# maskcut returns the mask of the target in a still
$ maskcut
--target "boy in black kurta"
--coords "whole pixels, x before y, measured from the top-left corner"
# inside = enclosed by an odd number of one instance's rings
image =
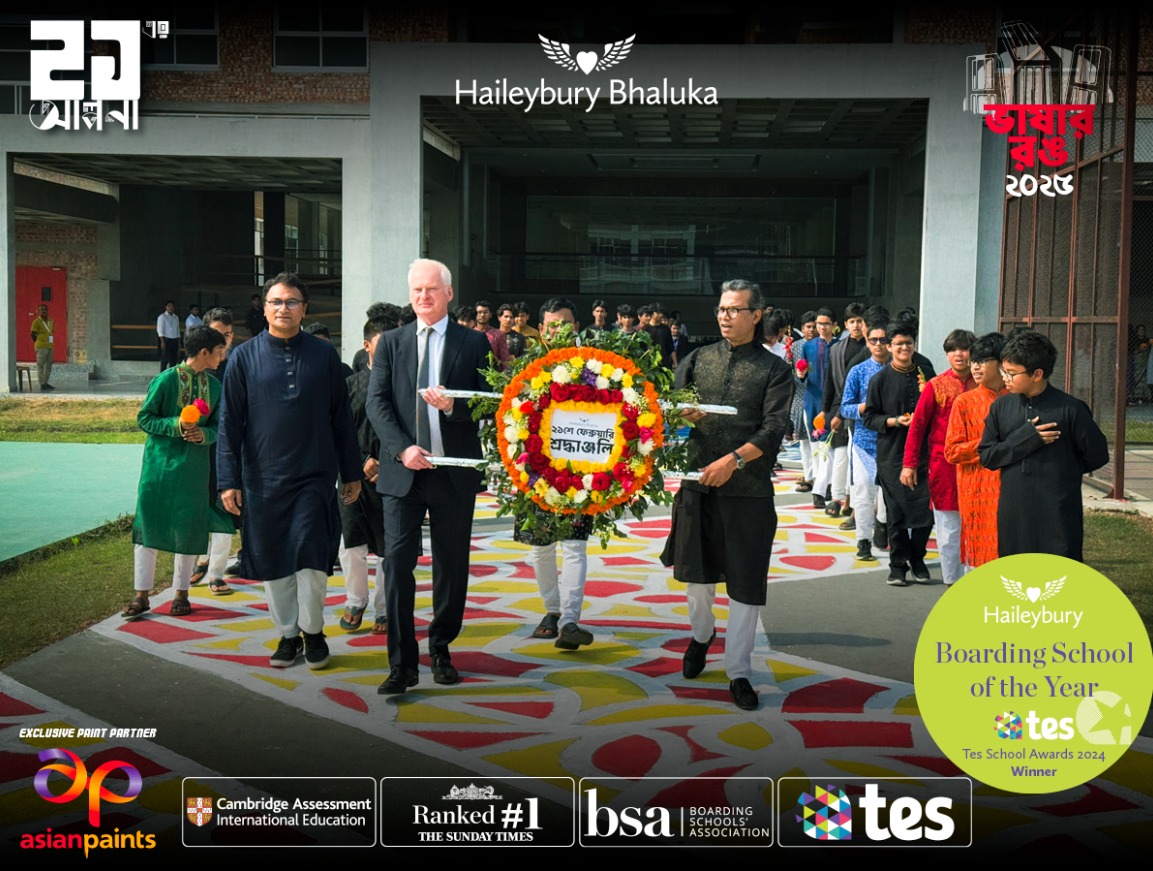
[[[890,325],[887,331],[892,356],[889,365],[877,373],[870,382],[862,421],[865,426],[877,432],[877,476],[884,496],[889,528],[890,560],[889,586],[906,586],[906,573],[911,567],[915,581],[921,583],[929,582],[930,576],[924,560],[933,522],[928,489],[927,453],[922,458],[922,468],[918,469],[915,482],[910,488],[901,479],[905,446],[909,426],[924,386],[936,374],[928,361],[915,355],[916,326],[909,322],[900,321]]]
[[[978,451],[984,467],[1002,471],[998,513],[998,556],[1035,552],[1055,554],[1082,561],[1083,534],[1082,476],[1105,465],[1109,461],[1108,443],[1085,403],[1047,383],[1058,355],[1051,341],[1040,333],[1026,332],[1008,341],[1001,355],[1001,370],[1008,393],[993,402]]]

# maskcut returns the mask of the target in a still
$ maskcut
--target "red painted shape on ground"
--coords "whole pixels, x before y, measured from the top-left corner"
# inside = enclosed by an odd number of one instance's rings
[[[630,556],[621,556],[617,557],[603,557],[601,561],[606,566],[618,567],[629,566],[648,566],[652,564],[652,561]]]
[[[705,748],[696,742],[690,737],[689,733],[693,727],[689,725],[661,727],[661,730],[676,735],[684,740],[690,749],[692,762],[699,762],[716,758],[725,758],[723,754],[713,752]]]
[[[630,530],[631,535],[652,539],[661,539],[666,538],[669,534],[669,530],[667,527],[663,529],[634,529]]]
[[[818,543],[828,543],[848,546],[850,542],[849,537],[839,537],[829,534],[814,532],[806,532],[804,535],[804,541],[809,544]]]
[[[1067,817],[1124,810],[1137,809],[1138,806],[1120,797],[1109,793],[1090,783],[1086,784],[1088,792],[1074,801],[1051,805],[1037,807],[1037,809],[1058,817]]]
[[[258,656],[234,654],[215,654],[195,652],[191,652],[191,655],[212,660],[232,662],[246,667],[267,668],[271,668],[269,661],[270,652],[268,656]]]
[[[656,659],[647,661],[638,665],[629,667],[628,670],[645,676],[657,678],[680,672],[682,668],[682,660],[668,657],[661,657]]]
[[[641,777],[647,774],[661,757],[661,746],[652,739],[642,735],[629,735],[600,746],[592,753],[592,762],[600,769],[612,775],[622,777]]]
[[[732,703],[732,696],[727,688],[714,688],[700,685],[698,686],[675,686],[671,688],[675,696],[680,698]]]
[[[808,748],[839,747],[913,747],[913,742],[910,724],[904,723],[846,721],[820,721],[788,720],[801,734],[804,744]]]
[[[619,619],[607,620],[581,620],[582,624],[592,626],[608,627],[613,629],[624,628],[630,630],[642,628],[672,631],[689,631],[686,623],[629,620],[625,625]]]
[[[649,806],[670,807],[726,807],[731,802],[725,792],[725,780],[743,770],[746,766],[733,766],[706,772],[680,782],[656,794],[649,802]],[[715,780],[706,780],[702,778],[719,778]]]
[[[468,601],[477,604],[486,604],[496,600],[501,597],[495,596],[481,596],[473,595],[468,597]]]
[[[629,528],[633,530],[642,529],[661,529],[668,530],[671,526],[671,518],[661,518],[649,520],[632,522],[628,524]]]
[[[829,569],[835,564],[836,560],[835,556],[825,555],[796,555],[794,556],[786,556],[780,557],[779,561],[784,564],[808,570],[817,571],[824,571]]]
[[[432,559],[430,555],[426,555],[418,557],[418,565],[427,567],[432,565]]]
[[[688,646],[690,641],[690,637],[687,633],[686,635],[668,641],[661,645],[662,649],[678,655],[682,657]],[[712,641],[708,649],[708,655],[720,653],[724,652],[724,635],[718,634]]]
[[[587,581],[585,588],[585,597],[606,598],[613,596],[638,592],[644,590],[642,585],[611,581]]]
[[[346,708],[362,713],[368,713],[368,708],[367,703],[358,695],[351,691],[343,689],[329,687],[322,690],[322,694],[334,702]]]
[[[519,622],[523,619],[523,615],[473,608],[466,608],[464,616],[465,621],[477,619],[495,619],[514,620]]]
[[[249,616],[243,612],[226,609],[213,604],[209,605],[204,605],[197,601],[192,604],[192,613],[184,617],[173,618],[192,623],[232,619]],[[162,613],[169,613],[165,609]]]
[[[796,690],[788,694],[782,706],[782,713],[862,713],[866,702],[873,696],[884,691],[886,687],[863,682],[852,678],[842,678],[826,681]]]
[[[0,716],[10,717],[39,714],[44,712],[42,710],[6,694],[0,693]]]
[[[363,633],[348,638],[347,644],[351,647],[387,647],[387,635],[374,635],[370,633]]]
[[[169,773],[170,769],[130,748],[123,746],[114,746],[102,750],[84,759],[89,772],[108,761],[120,761],[127,762],[135,767],[143,778]],[[118,778],[124,775],[122,771],[110,771],[109,776]],[[118,785],[112,785],[112,792],[123,793]]]
[[[686,604],[686,598],[684,595],[668,594],[655,594],[647,596],[637,597],[635,601],[655,604],[676,603]]]
[[[498,570],[497,566],[478,564],[470,564],[469,569],[470,576],[479,577],[486,577],[495,574]]]
[[[465,749],[489,746],[495,744],[530,737],[535,737],[540,733],[524,732],[472,732],[416,731],[410,733],[434,742],[458,749]]]
[[[510,577],[514,579],[524,579],[535,580],[535,573],[533,569],[524,562],[514,562],[509,565],[514,569],[513,573]]]
[[[162,621],[145,617],[134,621],[127,621],[120,626],[117,631],[124,632],[159,643],[173,643],[213,638],[214,636],[210,634],[173,626]]]
[[[471,675],[510,677],[518,677],[524,673],[539,667],[534,663],[516,662],[478,651],[452,653],[452,663],[466,679]],[[421,656],[422,663],[431,667],[428,656]]]
[[[539,719],[544,719],[551,715],[554,705],[550,702],[476,702],[476,706]]]
[[[17,753],[9,751],[0,751],[0,783],[4,783],[33,778],[36,772],[45,764],[40,761],[36,752],[28,753]]]

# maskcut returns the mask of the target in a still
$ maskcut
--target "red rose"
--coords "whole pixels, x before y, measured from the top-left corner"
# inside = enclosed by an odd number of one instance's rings
[[[551,485],[555,486],[558,475],[557,470],[549,466],[543,470],[542,475],[548,482]]]
[[[612,401],[610,391],[606,389],[600,389],[596,391],[596,398],[599,403],[604,404],[608,404]]]
[[[543,454],[537,453],[531,456],[529,460],[529,464],[535,472],[539,474],[549,467],[549,461]]]
[[[578,491],[584,490],[584,485],[582,477],[574,474],[571,481],[571,486],[573,487]]]
[[[613,389],[609,391],[610,393],[611,401],[615,403],[623,402],[623,394],[622,390],[618,389]]]
[[[635,421],[639,414],[638,410],[634,407],[626,404],[622,408],[622,415],[631,421]]]
[[[621,458],[626,460],[632,457],[634,452],[630,446],[626,444],[621,451]]]
[[[562,471],[556,476],[554,485],[560,493],[565,493],[571,487],[571,476],[566,472]]]
[[[549,392],[545,391],[538,400],[538,407],[542,410],[550,406],[551,398]]]
[[[632,440],[637,439],[640,433],[640,429],[633,419],[627,419],[621,426],[622,433],[627,440]]]
[[[551,390],[552,398],[556,401],[561,402],[568,401],[571,397],[571,389],[570,385],[552,383]]]
[[[520,411],[524,414],[530,414],[536,409],[531,401],[524,401],[520,407]]]
[[[538,435],[534,433],[530,434],[525,444],[526,448],[529,452],[534,454],[540,452],[543,447],[543,439]]]
[[[586,402],[593,402],[596,398],[596,390],[593,386],[585,384],[579,386],[579,401]]]
[[[652,429],[647,427],[641,427],[639,436],[642,442],[647,442],[652,440],[654,433]]]
[[[798,373],[802,373],[806,372],[809,365],[806,360],[802,358],[796,362],[795,367]]]
[[[532,431],[539,431],[542,423],[542,415],[539,413],[534,413],[528,417],[528,428]]]
[[[613,482],[612,476],[606,472],[599,472],[593,474],[592,486],[594,490],[601,491],[607,491],[611,489]]]

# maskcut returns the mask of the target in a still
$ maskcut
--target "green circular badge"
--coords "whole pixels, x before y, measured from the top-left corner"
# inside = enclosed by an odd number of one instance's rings
[[[1109,579],[1083,564],[1053,555],[1027,554],[998,559],[967,574],[938,601],[922,628],[915,657],[916,696],[926,727],[945,755],[966,773],[994,787],[1021,793],[1055,792],[1085,783],[1114,764],[1136,737],[1148,711],[1153,683],[1153,659],[1148,632],[1129,600]]]

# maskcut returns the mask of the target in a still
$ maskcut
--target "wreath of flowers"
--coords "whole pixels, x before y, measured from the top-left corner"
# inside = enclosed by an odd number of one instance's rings
[[[683,443],[666,441],[661,401],[684,401],[692,398],[691,391],[672,390],[672,373],[659,364],[659,353],[645,334],[626,336],[607,334],[596,338],[597,347],[577,346],[570,328],[564,327],[551,340],[552,350],[536,342],[504,372],[492,367],[484,373],[491,386],[502,394],[493,418],[486,422],[485,437],[490,463],[508,472],[494,483],[500,514],[515,513],[528,529],[544,521],[559,539],[571,536],[574,521],[589,523],[604,543],[614,534],[616,521],[628,510],[640,519],[650,503],[669,504],[673,495],[665,491],[662,470],[684,470],[687,458]],[[616,425],[611,449],[603,462],[552,456],[550,449],[553,413],[559,409],[567,412],[616,415]],[[478,402],[477,415],[493,412]]]

